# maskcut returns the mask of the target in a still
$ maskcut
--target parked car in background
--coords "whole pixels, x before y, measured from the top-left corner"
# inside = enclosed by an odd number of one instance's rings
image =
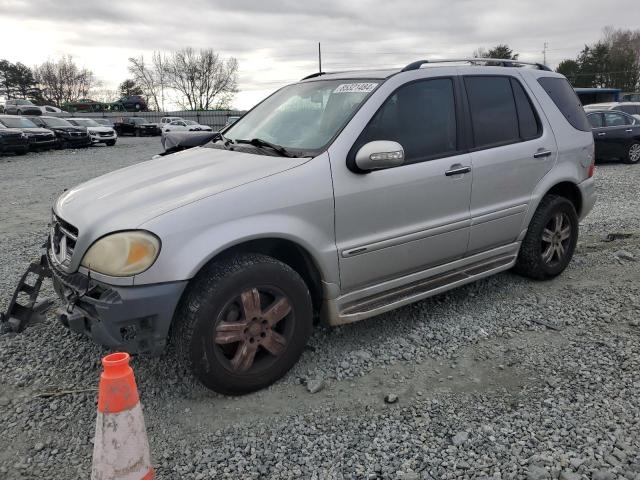
[[[117,135],[114,128],[102,125],[98,123],[93,119],[89,118],[67,118],[66,120],[73,125],[86,128],[91,138],[91,142],[95,144],[99,143],[103,143],[109,146],[116,145]]]
[[[57,139],[55,134],[52,130],[40,127],[26,117],[13,115],[0,115],[0,124],[7,128],[12,128],[20,130],[27,135],[29,143],[29,150],[37,150],[54,148],[57,144]]]
[[[608,110],[614,110],[623,112],[633,116],[640,119],[640,102],[609,102],[607,103],[591,104],[584,106],[585,111],[588,112]]]
[[[26,115],[41,115],[42,113],[41,109],[28,100],[18,99],[10,99],[5,102],[5,114]]]
[[[174,117],[168,116],[170,117],[162,117],[160,122],[160,126],[162,127],[166,126],[165,125],[177,120],[183,120],[183,118],[181,117]]]
[[[628,102],[640,102],[640,92],[623,92],[620,97],[621,101]]]
[[[132,95],[123,97],[109,105],[112,110],[137,111],[148,111],[146,99],[142,96],[138,95]]]
[[[208,132],[212,131],[212,128],[206,125],[202,125],[194,121],[190,120],[175,120],[169,123],[164,125],[162,128],[163,134],[172,131],[208,131]]]
[[[114,128],[118,135],[150,136],[156,136],[161,134],[161,130],[156,123],[151,123],[146,119],[142,117],[124,117],[114,122]]]
[[[104,117],[106,118],[93,118],[94,121],[101,125],[111,127],[113,128],[114,124],[114,121],[110,118]]]
[[[459,60],[416,61],[400,69],[354,71],[314,75],[280,89],[205,146],[134,165],[70,188],[55,201],[48,255],[55,290],[64,305],[58,311],[60,323],[113,349],[160,354],[171,334],[177,360],[209,388],[225,394],[242,394],[266,387],[284,375],[299,360],[318,316],[333,327],[369,318],[511,268],[530,279],[547,280],[559,276],[570,263],[578,240],[579,222],[594,207],[595,195],[592,130],[568,79],[539,64],[520,69],[517,60],[497,66],[461,65]],[[96,295],[86,295],[87,284],[96,289]],[[312,109],[310,99],[321,99]]]
[[[65,116],[70,116],[69,112],[63,110],[57,107],[56,107],[48,105],[44,106],[39,107],[43,115],[60,117]]]
[[[601,110],[587,112],[587,117],[593,129],[593,133],[595,144],[595,154],[597,159],[621,159],[624,163],[636,164],[640,162],[640,120],[631,115],[620,111],[612,110]]]
[[[61,105],[63,109],[69,112],[102,112],[108,109],[108,104],[90,99],[80,99],[74,102],[67,102]]]
[[[9,129],[0,124],[0,154],[10,153],[14,153],[17,155],[22,155],[27,153],[29,149],[29,144],[28,135],[18,129]]]
[[[223,128],[226,128],[232,125],[238,120],[242,117],[238,116],[229,116],[226,123]]]
[[[53,131],[57,138],[57,147],[64,148],[87,147],[91,145],[91,139],[86,128],[75,126],[64,119],[58,117],[44,116],[38,117],[28,117],[32,122],[41,127],[49,129]]]

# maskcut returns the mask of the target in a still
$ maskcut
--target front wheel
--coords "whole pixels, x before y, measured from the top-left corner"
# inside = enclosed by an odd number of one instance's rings
[[[640,142],[635,142],[630,145],[624,158],[624,162],[630,164],[636,164],[640,162]]]
[[[268,386],[283,376],[299,359],[312,329],[312,304],[308,288],[299,274],[285,264],[268,256],[253,254],[246,254],[211,264],[193,280],[186,297],[177,313],[173,339],[180,362],[186,365],[206,387],[223,394],[245,394]]]
[[[572,258],[577,242],[579,228],[578,227],[579,220],[573,204],[566,198],[554,195],[548,195],[543,198],[530,223],[525,237],[522,243],[515,267],[516,272],[524,276],[538,280],[544,280],[552,278],[562,273]]]

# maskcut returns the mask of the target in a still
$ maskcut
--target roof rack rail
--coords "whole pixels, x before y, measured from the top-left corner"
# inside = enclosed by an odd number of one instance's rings
[[[405,66],[401,71],[407,71],[419,69],[423,64],[450,63],[456,63],[465,62],[474,64],[479,62],[486,63],[490,63],[488,62],[498,64],[494,66],[513,67],[516,65],[531,65],[536,67],[540,70],[551,71],[551,69],[545,65],[540,63],[523,61],[510,59],[482,58],[461,58],[459,59],[445,59],[421,60],[413,62]]]
[[[301,81],[304,80],[317,77],[325,74],[327,72],[317,72],[306,76],[301,79]]]

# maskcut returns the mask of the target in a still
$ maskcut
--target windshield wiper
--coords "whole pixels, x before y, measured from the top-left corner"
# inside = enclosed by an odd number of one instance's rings
[[[259,138],[254,138],[249,140],[245,139],[236,139],[235,142],[237,144],[249,144],[258,147],[266,147],[270,148],[280,154],[281,156],[293,158],[296,156],[290,152],[284,147],[267,141]]]
[[[233,144],[234,142],[233,140],[229,139],[223,135],[219,130],[214,136],[212,140],[213,141],[222,140],[224,144],[226,148],[229,144]]]

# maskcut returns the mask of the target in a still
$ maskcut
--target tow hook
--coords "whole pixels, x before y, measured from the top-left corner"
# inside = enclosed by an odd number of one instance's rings
[[[0,333],[8,333],[13,332],[18,333],[24,330],[29,324],[43,322],[45,319],[45,313],[54,303],[53,299],[47,298],[39,302],[37,300],[44,279],[52,276],[46,256],[43,254],[38,261],[31,263],[19,281],[5,313],[0,313]],[[29,279],[33,279],[33,283],[29,283]]]

